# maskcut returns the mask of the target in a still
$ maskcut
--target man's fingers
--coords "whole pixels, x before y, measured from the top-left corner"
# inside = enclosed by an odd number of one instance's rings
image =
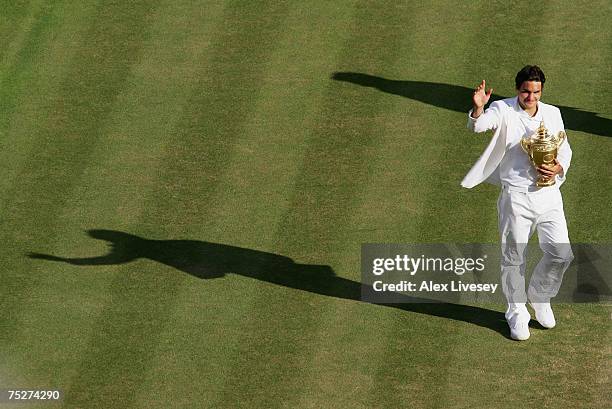
[[[544,167],[546,165],[543,165],[539,167],[538,166],[537,171],[542,175],[550,177],[555,175],[555,172],[552,170],[548,169]]]
[[[540,168],[552,171],[554,171],[556,164],[544,164],[540,165]]]
[[[475,89],[473,93],[475,95],[481,93],[485,94],[485,96],[489,99],[493,91],[493,88],[490,88],[487,92],[486,87],[486,82],[487,81],[483,80],[482,81]]]

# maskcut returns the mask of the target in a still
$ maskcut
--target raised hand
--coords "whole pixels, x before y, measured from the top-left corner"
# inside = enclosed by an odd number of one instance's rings
[[[491,87],[486,93],[485,91],[486,83],[484,79],[475,89],[472,99],[473,101],[473,117],[477,117],[483,112],[483,108],[488,102],[491,96],[493,90]]]

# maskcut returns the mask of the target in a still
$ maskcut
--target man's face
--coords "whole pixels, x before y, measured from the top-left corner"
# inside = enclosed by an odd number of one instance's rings
[[[521,107],[525,110],[532,109],[537,106],[537,102],[540,100],[542,92],[542,86],[541,82],[537,81],[526,81],[521,84],[517,90],[518,100]]]

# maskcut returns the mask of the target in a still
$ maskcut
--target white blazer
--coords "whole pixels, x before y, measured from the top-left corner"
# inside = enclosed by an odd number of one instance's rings
[[[483,153],[461,182],[462,187],[471,188],[485,181],[494,184],[500,185],[499,166],[506,152],[508,129],[513,126],[520,126],[519,112],[521,108],[518,102],[518,96],[501,100],[494,101],[487,110],[476,119],[471,117],[472,110],[469,111],[467,127],[474,132],[480,133],[492,129],[494,130],[493,137]],[[560,131],[565,130],[560,111],[556,106],[538,102],[538,108],[542,114],[544,124],[550,133],[556,134]],[[557,175],[557,182],[560,186],[565,180],[571,162],[572,152],[567,138],[559,148],[557,159],[563,168],[563,176]]]

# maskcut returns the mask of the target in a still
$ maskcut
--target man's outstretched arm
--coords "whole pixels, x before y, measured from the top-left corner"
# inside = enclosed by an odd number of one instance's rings
[[[489,102],[493,89],[491,88],[487,91],[485,91],[486,83],[484,79],[475,89],[472,96],[473,107],[468,114],[468,129],[480,133],[497,127],[499,122],[499,107],[494,103],[484,112],[484,106]]]
[[[135,259],[137,257],[133,257],[125,255],[121,255],[115,252],[112,252],[106,255],[94,257],[82,258],[65,258],[52,255],[36,253],[28,253],[29,258],[52,261],[63,262],[75,265],[110,265],[126,263]]]

